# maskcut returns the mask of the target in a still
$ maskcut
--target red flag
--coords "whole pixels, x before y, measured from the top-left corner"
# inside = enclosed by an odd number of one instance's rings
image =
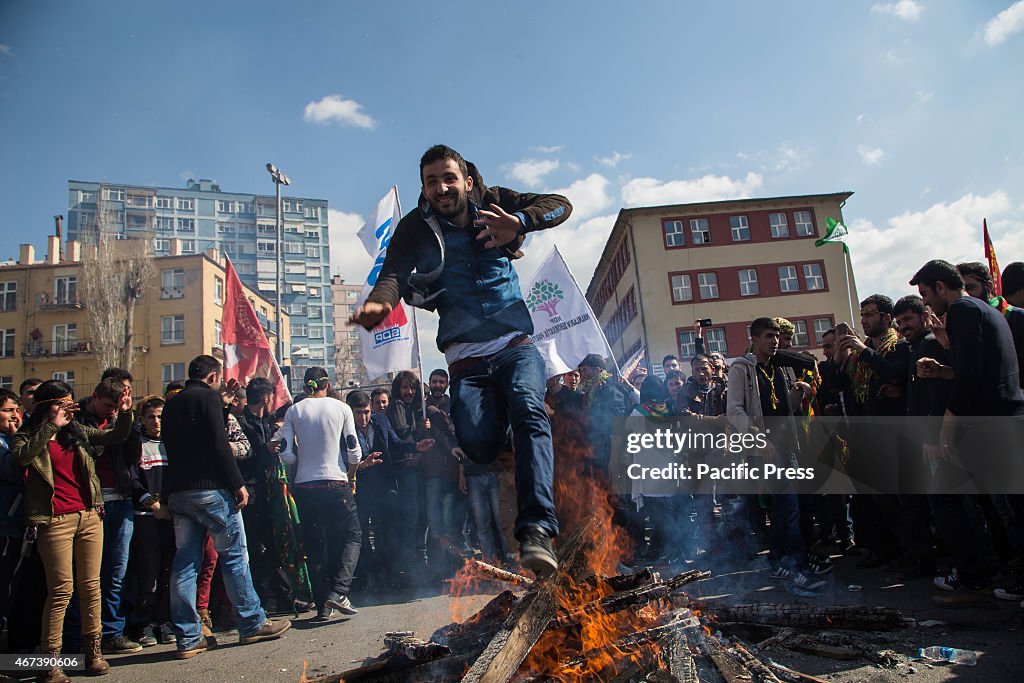
[[[993,243],[990,237],[987,226],[987,219],[983,219],[983,226],[984,246],[987,263],[992,276],[994,296],[1001,296],[1001,272],[997,260]]]
[[[275,410],[291,401],[291,395],[277,361],[274,357],[268,340],[252,305],[245,295],[241,282],[230,260],[226,256],[226,287],[221,335],[225,358],[224,380],[237,379],[240,384],[245,385],[254,377],[264,377],[277,387],[271,409]]]

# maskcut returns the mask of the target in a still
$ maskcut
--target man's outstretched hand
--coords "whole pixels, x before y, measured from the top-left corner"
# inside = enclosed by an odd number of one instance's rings
[[[494,248],[506,245],[515,239],[523,225],[518,216],[510,214],[498,205],[492,203],[490,211],[481,209],[474,223],[481,230],[477,236],[476,240],[485,240],[484,248]]]
[[[349,322],[360,325],[367,330],[370,330],[384,320],[392,311],[392,305],[385,303],[369,302],[365,302],[362,306],[358,307],[350,317]]]

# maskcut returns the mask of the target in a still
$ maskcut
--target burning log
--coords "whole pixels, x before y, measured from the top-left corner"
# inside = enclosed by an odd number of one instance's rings
[[[816,633],[814,638],[822,643],[838,647],[848,648],[856,652],[861,656],[870,661],[886,668],[895,668],[906,661],[905,657],[890,649],[880,649],[853,635],[828,631]]]
[[[727,683],[749,683],[753,678],[753,673],[739,662],[727,655],[723,646],[716,638],[711,636],[702,639],[703,649],[718,671]]]
[[[414,632],[405,631],[401,632],[391,632],[385,633],[384,644],[390,655],[401,655],[410,660],[419,661],[429,661],[451,655],[453,651],[448,647],[432,642],[428,642],[414,637]]]
[[[575,532],[562,547],[559,571],[546,581],[540,582],[517,603],[504,623],[462,680],[466,683],[507,683],[546,629],[557,610],[556,591],[578,578],[586,568],[586,556],[590,549],[593,521],[591,520]]]
[[[690,651],[686,635],[683,630],[676,630],[665,637],[660,643],[662,660],[666,667],[677,683],[699,683],[698,675],[695,660]]]
[[[625,591],[636,589],[649,584],[660,582],[661,578],[659,573],[655,572],[649,568],[646,568],[635,574],[626,574],[600,578],[615,592]],[[584,581],[585,585],[597,587],[598,581],[597,577],[588,577]]]
[[[518,599],[512,591],[504,591],[489,602],[476,614],[462,622],[450,624],[437,630],[431,635],[430,640],[449,646],[455,653],[473,649],[480,650],[487,644],[510,614]]]
[[[746,604],[732,605],[722,604],[715,607],[714,612],[716,617],[724,621],[732,621],[795,627],[850,629],[867,631],[890,630],[904,627],[909,623],[898,610],[887,607],[827,606],[792,604],[781,605],[769,604]],[[702,609],[707,609],[706,603],[694,601]]]
[[[481,575],[485,578],[489,578],[508,583],[529,587],[534,585],[534,581],[528,577],[499,568],[479,560],[467,560],[468,567],[475,573]]]
[[[756,657],[738,644],[733,647],[726,649],[727,654],[743,666],[753,674],[754,680],[760,683],[781,683],[780,679],[775,675],[773,671]]]
[[[691,570],[683,573],[665,582],[659,581],[628,590],[621,591],[576,608],[560,616],[555,622],[557,626],[567,626],[573,624],[584,614],[597,610],[610,614],[624,610],[632,607],[645,605],[656,600],[663,599],[679,588],[689,583],[709,577],[712,573],[708,571]]]

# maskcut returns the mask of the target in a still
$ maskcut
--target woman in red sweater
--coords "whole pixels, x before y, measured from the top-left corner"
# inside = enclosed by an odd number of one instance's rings
[[[133,419],[130,387],[121,397],[119,415],[112,429],[93,429],[73,420],[77,409],[70,386],[53,379],[42,383],[36,390],[36,406],[23,429],[14,436],[12,453],[15,464],[27,468],[25,487],[26,523],[34,534],[46,575],[48,595],[44,606],[41,647],[50,656],[59,657],[62,645],[62,625],[72,590],[77,588],[81,606],[81,623],[87,670],[92,675],[107,673],[109,668],[100,651],[101,618],[100,571],[103,533],[100,515],[103,505],[100,483],[94,468],[95,447],[123,442],[129,436]],[[69,680],[58,665],[40,674],[38,680],[48,683],[64,683]]]

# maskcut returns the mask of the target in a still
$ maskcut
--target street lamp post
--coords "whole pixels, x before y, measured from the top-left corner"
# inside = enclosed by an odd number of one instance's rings
[[[267,163],[266,167],[275,184],[276,196],[276,300],[275,305],[277,349],[276,355],[279,365],[284,366],[282,323],[282,291],[283,287],[282,274],[283,228],[281,192],[281,185],[291,185],[290,179],[286,174],[271,163]]]

